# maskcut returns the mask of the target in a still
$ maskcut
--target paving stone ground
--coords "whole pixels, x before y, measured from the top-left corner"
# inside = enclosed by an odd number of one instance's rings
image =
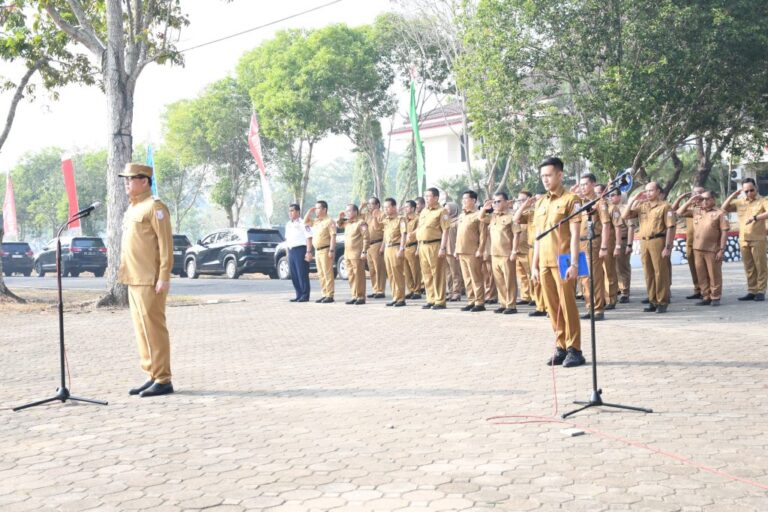
[[[108,407],[59,402],[15,413],[9,407],[53,394],[58,381],[56,314],[0,314],[0,386],[4,408],[0,413],[0,511],[150,510],[407,511],[565,510],[570,511],[768,511],[768,353],[765,303],[738,303],[734,298],[743,291],[744,277],[740,264],[727,264],[724,306],[703,309],[682,298],[690,291],[686,267],[675,267],[673,302],[668,315],[641,314],[641,275],[635,271],[632,303],[610,312],[598,326],[599,381],[605,401],[653,408],[652,415],[597,407],[571,418],[586,434],[572,438],[561,431],[569,426],[555,423],[498,424],[489,417],[513,415],[551,416],[554,408],[553,372],[542,363],[552,351],[552,331],[546,318],[461,313],[453,302],[446,311],[422,311],[419,302],[395,310],[375,301],[363,306],[288,304],[290,284],[282,294],[245,294],[239,303],[169,308],[176,395],[148,399],[127,396],[127,389],[141,382],[128,311],[100,311],[66,315],[66,329],[72,394],[108,400]],[[591,370],[589,366],[554,371],[559,413],[572,409],[571,401],[590,398]],[[590,359],[588,324],[583,325],[586,356]],[[349,296],[342,284],[337,299]],[[684,458],[709,469],[680,462]]]

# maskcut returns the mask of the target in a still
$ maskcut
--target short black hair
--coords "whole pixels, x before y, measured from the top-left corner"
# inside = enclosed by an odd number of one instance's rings
[[[585,173],[580,176],[580,179],[586,179],[590,182],[594,184],[597,184],[597,180],[596,176],[592,173]]]
[[[608,186],[606,184],[600,183],[595,186],[597,187],[602,187],[600,188],[604,189]]]
[[[470,198],[474,200],[477,200],[478,196],[476,192],[472,190],[467,190],[462,193],[462,197],[465,195],[469,195]]]
[[[530,198],[531,196],[532,198],[532,193],[529,191],[525,189],[523,190],[521,190],[520,193],[525,195]]]
[[[377,206],[380,206],[381,205],[380,200],[375,196],[373,196],[369,198],[369,201],[373,201]]]
[[[317,202],[316,200],[316,204],[319,204],[322,208],[323,209],[327,210],[328,209],[328,205],[326,201],[322,200],[318,200]]]
[[[355,213],[359,213],[359,209],[358,206],[353,203],[348,204],[348,207],[351,207],[352,209]]]
[[[500,191],[494,193],[494,197],[497,196],[502,196],[506,202],[508,200],[508,196],[506,192]]]
[[[415,201],[413,200],[408,200],[404,203],[406,203],[406,205],[415,209],[417,206]]]
[[[415,202],[418,204],[425,204],[425,199],[422,197],[420,196],[415,198]]]
[[[564,167],[563,161],[557,157],[548,157],[539,164],[539,170],[544,167],[549,166],[554,166],[558,171],[563,171]]]
[[[397,202],[394,198],[390,197],[386,198],[385,198],[384,202],[386,203],[390,203],[393,206],[397,206]]]
[[[745,177],[742,181],[742,185],[745,183],[750,183],[755,186],[756,186],[756,183],[754,179],[750,177],[746,178]]]
[[[431,187],[426,190],[429,192],[434,196],[435,196],[438,198],[440,197],[440,193],[438,189],[434,187]]]
[[[295,210],[300,212],[300,208],[299,204],[293,203],[292,202],[289,206],[289,210]]]

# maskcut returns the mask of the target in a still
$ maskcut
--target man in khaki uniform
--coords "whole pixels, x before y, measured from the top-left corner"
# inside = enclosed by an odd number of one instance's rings
[[[610,203],[609,212],[613,226],[615,243],[613,254],[614,258],[618,292],[620,296],[618,300],[619,303],[629,303],[631,279],[631,258],[634,234],[634,221],[625,221],[622,215],[623,211],[621,205],[622,197],[620,191],[615,191],[610,194]]]
[[[461,300],[461,296],[465,293],[463,279],[459,259],[455,252],[458,231],[459,211],[459,206],[455,201],[445,203],[444,207],[449,216],[449,221],[448,236],[446,246],[446,273],[447,301],[452,302],[456,302]]]
[[[367,225],[368,229],[369,241],[367,256],[368,271],[369,271],[372,289],[372,293],[368,295],[368,298],[374,298],[378,299],[385,298],[386,275],[386,270],[383,253],[381,250],[383,242],[383,227],[381,221],[383,214],[381,211],[379,198],[371,197],[361,210],[365,212],[364,221]]]
[[[446,253],[448,230],[450,223],[448,215],[439,203],[439,191],[435,188],[429,188],[425,193],[426,207],[420,212],[417,230],[417,238],[419,245],[420,264],[427,296],[427,303],[421,308],[438,310],[446,309],[445,259]]]
[[[480,220],[489,225],[489,230],[491,250],[491,260],[493,275],[499,298],[499,307],[493,311],[498,314],[513,314],[517,313],[516,302],[517,284],[515,270],[516,249],[513,245],[515,237],[513,230],[513,216],[509,213],[508,196],[503,191],[494,195],[493,200],[487,200],[480,213]],[[494,211],[489,217],[485,212],[492,207]]]
[[[557,348],[555,353],[546,364],[572,367],[583,365],[585,360],[581,351],[581,329],[578,308],[575,297],[575,287],[578,274],[578,264],[580,225],[580,217],[576,216],[534,243],[534,256],[532,266],[532,279],[541,283],[544,299],[556,337]],[[581,206],[578,197],[565,189],[562,183],[563,175],[563,163],[558,157],[551,157],[543,161],[539,167],[540,178],[548,193],[537,202],[534,218],[537,236],[552,228],[565,218],[575,213]],[[571,263],[565,273],[565,279],[561,278],[559,267],[559,255],[569,255]]]
[[[592,242],[592,254],[591,259],[594,266],[589,268],[593,278],[594,292],[595,320],[603,320],[606,303],[605,276],[603,269],[603,258],[607,253],[606,241],[609,236],[611,226],[607,203],[602,200],[598,200],[593,207],[592,217],[594,238]],[[585,203],[598,198],[595,192],[596,180],[595,174],[587,173],[580,177],[579,192],[581,199]],[[586,253],[588,266],[590,261],[588,235],[588,223],[589,215],[583,211],[581,221],[580,250]],[[581,282],[587,313],[581,317],[589,320],[591,306],[589,276],[581,278]]]
[[[491,251],[491,247],[490,243],[486,242],[482,265],[483,279],[485,291],[485,304],[498,304],[498,294],[496,285],[493,276]],[[484,223],[486,240],[489,240],[490,236],[490,227]]]
[[[166,301],[170,286],[170,275],[173,264],[173,250],[172,227],[168,208],[158,199],[154,199],[151,194],[152,168],[144,165],[129,163],[121,175],[125,181],[125,188],[130,203],[124,215],[120,265],[118,273],[119,282],[128,286],[129,303],[142,369],[149,377],[145,383],[130,390],[129,394],[144,397],[163,395],[175,392],[171,383],[170,346],[165,314]]]
[[[608,236],[603,240],[602,245],[606,247],[607,251],[603,258],[603,271],[605,278],[604,283],[606,310],[610,310],[615,309],[618,301],[618,279],[614,254],[616,245],[616,231],[613,222],[613,216],[615,212],[620,218],[620,211],[610,203],[610,199],[606,197],[601,201],[605,204],[607,211],[607,216]],[[606,185],[600,184],[595,186],[595,195],[602,196],[606,190]]]
[[[310,208],[304,218],[305,225],[312,227],[312,244],[315,250],[315,257],[318,276],[321,286],[321,298],[314,302],[319,303],[333,303],[335,286],[333,266],[335,256],[336,238],[336,223],[327,215],[328,206],[326,201],[319,200],[314,207]],[[314,221],[310,215],[315,214]]]
[[[482,268],[486,229],[484,224],[480,222],[477,206],[477,195],[475,191],[467,190],[462,195],[462,211],[459,215],[455,253],[459,260],[467,296],[467,305],[460,310],[478,312],[485,311],[485,288]]]
[[[696,200],[689,208],[690,216],[686,216],[685,220],[686,230],[686,257],[692,279],[694,290],[694,294],[685,297],[688,299],[701,299],[702,297],[700,285],[698,280],[693,247],[694,231],[694,220],[693,216],[696,214],[695,209],[700,207],[700,201]],[[678,211],[684,199],[694,196],[700,197],[705,189],[700,186],[694,186],[691,192],[686,193],[677,198],[672,205],[672,210]]]
[[[404,262],[405,240],[407,227],[405,219],[398,215],[397,204],[395,198],[387,198],[384,202],[385,214],[382,219],[383,233],[383,241],[381,250],[384,254],[386,269],[392,292],[392,301],[385,304],[388,306],[401,307],[406,305],[405,298],[405,285]]]
[[[768,208],[766,200],[759,196],[755,182],[752,178],[745,178],[742,183],[742,189],[731,194],[721,208],[726,211],[737,211],[739,220],[739,237],[740,249],[748,284],[748,293],[744,296],[737,299],[741,301],[753,300],[758,301],[764,301],[768,276],[768,262],[766,256],[766,226],[764,222]],[[744,193],[744,198],[736,198],[740,193]]]
[[[351,297],[345,304],[352,305],[361,305],[366,303],[366,294],[365,261],[369,238],[367,225],[360,216],[358,206],[349,203],[344,211],[339,213],[337,225],[343,228],[345,237],[344,244],[345,250],[344,255],[345,263],[347,268]]]
[[[644,312],[666,313],[668,308],[670,293],[670,266],[668,261],[672,252],[676,220],[675,213],[667,202],[660,200],[661,187],[655,182],[649,182],[642,193],[638,194],[630,203],[623,215],[625,221],[639,216],[639,236],[641,240],[641,259],[643,265],[649,302],[648,307],[644,308]]]
[[[530,192],[524,190],[519,193],[517,198],[514,202],[514,207],[510,210],[513,215],[513,231],[515,238],[513,246],[517,248],[515,262],[518,281],[518,288],[520,292],[520,297],[516,304],[520,305],[524,304],[527,305],[533,301],[530,279],[530,263],[528,259],[529,243],[528,245],[527,226],[514,219],[515,215],[520,209],[527,199],[531,196]]]
[[[418,216],[416,213],[416,202],[412,200],[406,201],[404,220],[406,227],[405,247],[404,256],[404,270],[406,285],[409,292],[405,297],[407,299],[421,299],[422,279],[419,260],[418,247],[418,243],[416,239],[416,230],[418,223]]]
[[[719,306],[722,292],[722,264],[729,226],[725,210],[715,208],[715,200],[712,192],[706,190],[701,193],[693,194],[689,200],[677,211],[678,216],[693,220],[693,254],[696,265],[696,273],[701,292],[702,300],[696,303],[697,306]]]
[[[536,235],[536,227],[534,219],[536,202],[542,197],[541,196],[528,196],[522,204],[515,214],[514,221],[525,227],[528,241],[528,262],[532,278],[534,244]],[[541,285],[539,281],[535,281],[531,278],[532,297],[533,301],[528,303],[535,306],[535,310],[528,313],[531,317],[546,316],[546,308],[541,289]]]

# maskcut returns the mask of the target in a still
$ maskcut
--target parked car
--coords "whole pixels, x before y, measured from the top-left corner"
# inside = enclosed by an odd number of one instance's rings
[[[61,273],[62,277],[78,277],[81,272],[91,272],[97,277],[103,277],[107,264],[107,249],[100,237],[61,237],[61,244]],[[35,260],[34,267],[39,277],[43,277],[46,272],[56,272],[56,242],[54,238],[44,247]]]
[[[277,248],[275,253],[274,262],[275,269],[274,278],[285,279],[290,279],[291,275],[288,259],[288,248],[286,242],[282,242]],[[335,256],[333,265],[335,277],[346,280],[348,276],[345,262],[344,261],[344,234],[341,232],[336,235],[336,243]],[[313,257],[310,263],[310,272],[316,272],[316,263]]]
[[[184,257],[185,269],[188,278],[195,279],[201,274],[227,275],[230,279],[236,279],[244,273],[262,273],[273,277],[275,273],[273,258],[277,245],[284,240],[276,229],[249,228],[229,228],[212,232],[187,250]]]
[[[173,237],[173,264],[172,273],[182,277],[186,277],[184,259],[186,250],[192,245],[189,239],[186,235],[174,234]]]
[[[2,261],[2,266],[5,276],[10,276],[14,273],[20,273],[26,276],[30,276],[34,265],[34,254],[31,248],[27,242],[3,242],[1,251]]]

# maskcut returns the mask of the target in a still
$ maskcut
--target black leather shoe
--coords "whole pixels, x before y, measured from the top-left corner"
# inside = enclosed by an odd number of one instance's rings
[[[526,300],[517,300],[516,303],[518,305],[528,305],[530,301]]]
[[[298,298],[297,298],[290,299],[290,302],[296,302],[300,299]]]
[[[712,301],[708,299],[704,300],[702,300],[695,303],[696,306],[707,306],[711,305]]]
[[[685,297],[689,300],[697,299],[701,299],[703,298],[701,294],[702,293],[695,293],[693,294]]]
[[[747,293],[747,294],[741,297],[738,297],[737,300],[742,301],[746,301],[755,300],[756,295],[752,293]]]
[[[424,305],[423,304],[422,309],[429,309],[433,308],[433,304],[428,303]]]
[[[149,380],[147,381],[141,385],[135,388],[130,389],[129,394],[130,395],[137,395],[139,394],[150,387],[154,384],[154,380]]]
[[[569,348],[567,351],[567,354],[562,364],[563,367],[575,367],[580,366],[585,364],[587,362],[583,356],[582,352],[573,348]]]
[[[663,305],[658,305],[656,311],[657,314],[662,314],[667,312],[668,307],[669,306],[665,304]]]
[[[540,311],[536,310],[531,312],[530,313],[529,311],[528,316],[533,317],[547,316],[545,311]]]
[[[334,303],[334,298],[332,297],[326,297],[323,301],[323,303]]]
[[[580,319],[590,319],[591,316],[589,312],[586,313],[580,316]]]
[[[304,297],[299,299],[295,302],[303,303],[304,302],[308,302],[309,300],[309,298],[308,297]]]
[[[711,301],[711,306],[716,307],[721,305],[719,298]]]
[[[404,301],[399,301],[394,304],[394,307],[402,307],[406,306],[406,302]]]
[[[421,294],[413,294],[411,298],[411,299],[415,300],[419,300],[423,297],[422,296]]]
[[[470,311],[474,308],[474,304],[468,304],[460,309],[462,310],[460,311]]]
[[[530,300],[532,301],[529,301],[528,305],[532,306],[536,306],[536,304],[535,300]]]
[[[481,312],[486,311],[486,309],[484,305],[476,305],[478,306],[474,306],[471,310],[471,312]]]
[[[410,293],[404,296],[405,299],[409,299],[409,300],[414,298],[412,293]]]
[[[374,293],[373,298],[379,299],[382,299],[386,297],[384,293],[377,293],[379,294],[375,294]]]
[[[649,304],[649,306],[643,309],[643,312],[654,312],[657,310],[656,305],[652,304]]]
[[[355,301],[355,305],[364,305],[366,303],[365,299],[359,299]]]
[[[497,304],[498,302],[498,300],[496,299],[485,300],[485,304]]]
[[[510,314],[515,314],[517,313],[517,309],[513,308],[506,308],[505,310],[504,308],[503,314],[509,315]]]
[[[174,389],[172,383],[168,382],[163,384],[159,383],[153,383],[150,387],[143,391],[138,395],[141,397],[147,397],[164,395],[173,393]]]
[[[347,301],[344,303],[348,305],[352,305],[356,304],[357,300],[358,299],[352,299]]]
[[[434,310],[443,310],[447,309],[447,306],[444,304],[434,304],[431,309]]]
[[[765,294],[763,293],[757,293],[759,294],[755,294],[754,302],[755,301],[765,301]]]
[[[376,294],[374,293],[372,293],[367,295],[367,298],[375,298]]]
[[[559,347],[558,347],[554,355],[550,357],[546,364],[549,366],[557,365],[561,365],[565,359],[567,355],[567,351]]]
[[[616,304],[614,303],[610,304],[606,304],[605,309],[608,310],[615,310],[616,308]]]
[[[323,297],[314,301],[316,302],[314,303],[324,303],[325,301],[325,297]]]
[[[627,296],[621,296],[618,302],[622,304],[630,303],[629,302],[629,297]]]
[[[641,301],[642,304],[650,304],[650,300],[647,298],[646,298]]]
[[[500,314],[504,313],[505,309],[504,307],[500,307],[494,310],[495,315],[496,314]]]
[[[578,301],[582,301],[585,300],[584,295],[582,294],[577,294],[576,296],[576,300]]]
[[[388,302],[387,301],[386,306],[390,307],[395,305],[396,303],[396,301],[390,301],[392,302]]]

